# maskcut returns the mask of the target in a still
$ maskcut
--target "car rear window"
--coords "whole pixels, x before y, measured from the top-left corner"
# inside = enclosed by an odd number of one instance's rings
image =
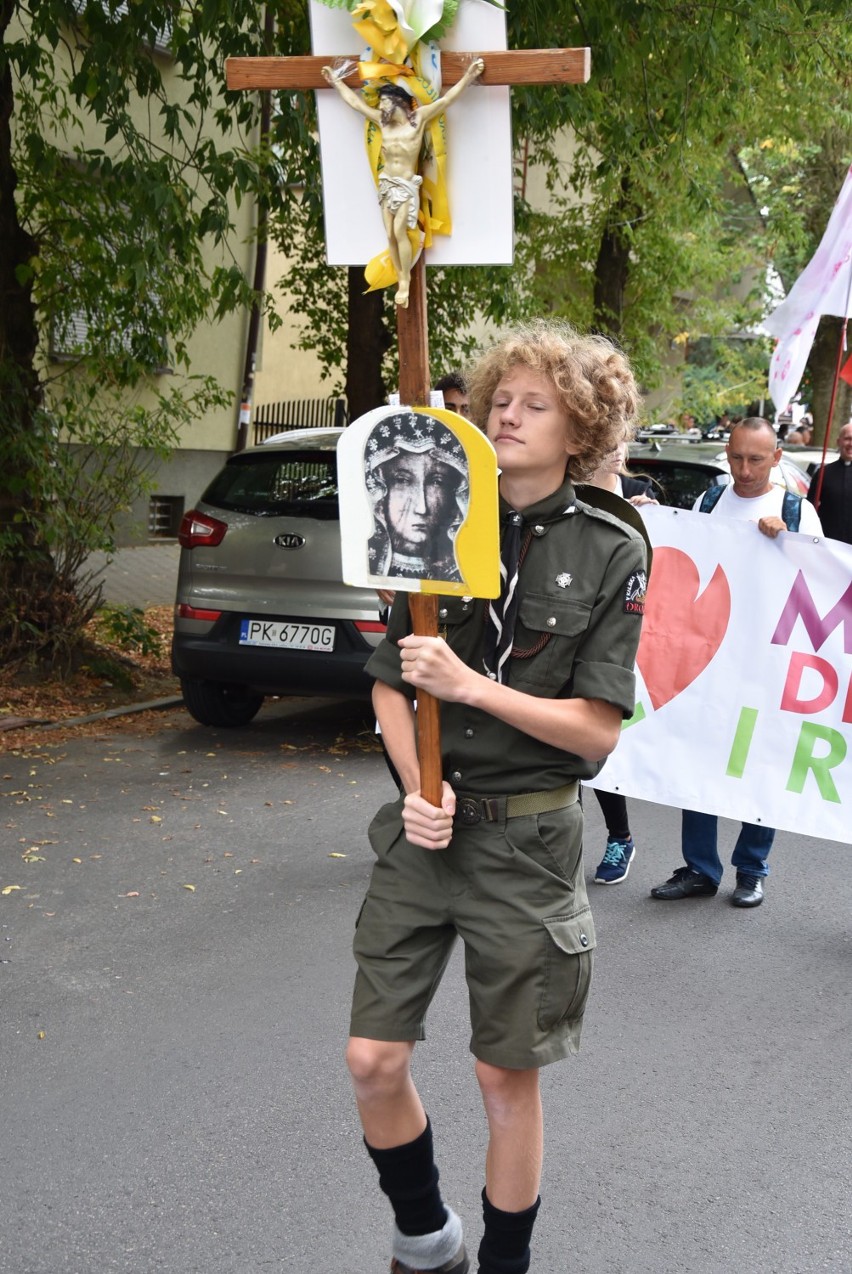
[[[661,457],[636,457],[628,459],[628,468],[632,474],[652,478],[652,492],[660,502],[673,507],[691,509],[697,499],[708,487],[726,479],[722,471],[714,466],[706,463],[701,464]]]
[[[244,453],[233,456],[204,492],[202,501],[225,510],[249,513],[258,516],[297,516],[328,520],[338,519],[338,495],[336,453],[332,451],[299,452],[266,454]]]

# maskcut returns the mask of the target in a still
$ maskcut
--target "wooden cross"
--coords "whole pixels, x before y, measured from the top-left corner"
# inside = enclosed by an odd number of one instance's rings
[[[478,82],[487,86],[566,84],[586,83],[590,75],[590,50],[586,48],[468,52],[441,51],[442,84],[447,88],[458,82],[473,59],[480,56],[486,64]],[[405,405],[428,405],[431,385],[429,369],[425,253],[421,253],[412,270],[408,307],[396,306],[401,403]],[[259,57],[227,58],[225,79],[230,90],[326,90],[330,87],[322,75],[322,68],[340,60],[340,56]],[[417,722],[422,794],[433,804],[440,805],[442,784],[440,746],[439,701],[421,691],[418,697]],[[436,595],[412,592],[408,600],[415,634],[438,635]],[[345,79],[352,88],[364,87],[357,71],[358,55],[350,55],[354,70]]]
[[[586,48],[461,52],[441,51],[442,84],[447,88],[457,83],[472,59],[477,56],[484,59],[485,69],[478,82],[487,86],[574,84],[587,82],[590,75],[590,50]],[[421,254],[412,272],[411,297],[407,308],[397,307],[397,321],[400,376],[399,390],[402,404],[428,404],[431,384],[429,369],[425,272],[425,252]],[[229,89],[329,90],[322,76],[321,68],[339,60],[337,56],[306,56],[284,57],[234,57],[226,60],[226,81]],[[354,69],[344,81],[354,88],[364,87],[356,69],[360,56],[354,53],[351,57]]]

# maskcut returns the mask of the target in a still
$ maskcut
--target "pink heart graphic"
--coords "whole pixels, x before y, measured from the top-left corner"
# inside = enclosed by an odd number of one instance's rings
[[[644,621],[636,662],[642,674],[653,707],[658,710],[688,687],[710,663],[720,646],[728,626],[731,606],[730,586],[720,564],[708,584],[699,597],[700,577],[694,561],[684,551],[670,547],[655,548],[647,596]]]

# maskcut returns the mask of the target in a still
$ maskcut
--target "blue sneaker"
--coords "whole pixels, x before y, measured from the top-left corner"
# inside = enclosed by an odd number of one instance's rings
[[[634,841],[632,837],[626,840],[609,839],[603,859],[597,869],[594,879],[595,883],[606,884],[606,885],[620,883],[626,879],[631,864],[636,852]]]

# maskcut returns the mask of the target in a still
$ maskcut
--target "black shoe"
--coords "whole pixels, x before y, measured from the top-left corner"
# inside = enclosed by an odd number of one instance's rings
[[[687,866],[677,869],[670,878],[662,885],[651,889],[651,896],[656,899],[667,900],[681,899],[688,897],[713,897],[717,892],[718,886],[707,876]]]
[[[739,907],[755,907],[760,905],[764,899],[763,878],[737,872],[737,885],[732,895],[731,900],[732,905]]]

